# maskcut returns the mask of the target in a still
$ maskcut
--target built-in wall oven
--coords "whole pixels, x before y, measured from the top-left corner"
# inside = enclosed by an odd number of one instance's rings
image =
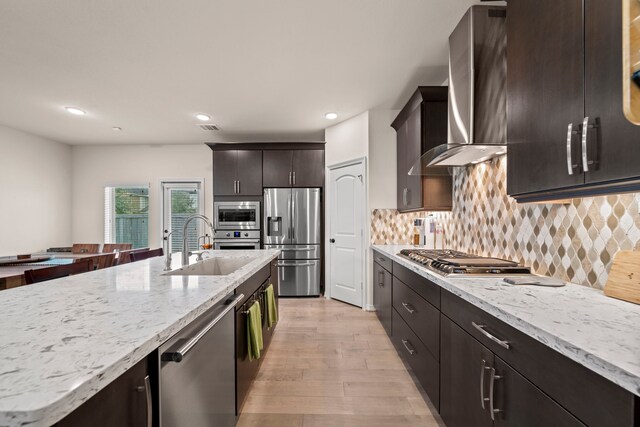
[[[214,203],[214,213],[215,217],[214,226],[215,230],[214,239],[214,249],[227,250],[249,250],[260,249],[261,245],[260,214],[260,202],[256,201],[223,201]]]
[[[221,230],[260,230],[260,202],[256,201],[221,201],[214,203],[214,228],[216,231]]]

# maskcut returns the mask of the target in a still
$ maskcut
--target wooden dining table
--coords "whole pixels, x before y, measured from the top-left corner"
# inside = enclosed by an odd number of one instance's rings
[[[50,257],[50,259],[38,262],[10,265],[0,265],[0,290],[3,290],[22,286],[26,284],[24,273],[27,270],[45,268],[62,264],[54,260],[67,260],[70,264],[73,260],[96,256],[100,254],[83,253],[81,254],[74,254],[70,252],[45,252],[39,253],[31,254],[31,258],[37,259],[43,257]]]

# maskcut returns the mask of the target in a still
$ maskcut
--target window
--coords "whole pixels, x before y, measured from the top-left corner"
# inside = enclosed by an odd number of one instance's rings
[[[163,181],[161,184],[163,192],[163,216],[162,221],[163,227],[163,239],[172,231],[170,252],[178,252],[182,250],[183,238],[183,226],[188,217],[196,213],[204,214],[204,204],[202,188],[203,182],[177,181]],[[199,236],[203,236],[205,233],[210,234],[210,231],[204,227],[204,222],[197,220],[191,222],[187,232],[187,236],[188,250],[193,251],[199,249]]]
[[[105,187],[105,243],[131,243],[133,248],[143,248],[149,246],[149,228],[148,224],[149,216],[149,186],[118,186],[116,187]]]

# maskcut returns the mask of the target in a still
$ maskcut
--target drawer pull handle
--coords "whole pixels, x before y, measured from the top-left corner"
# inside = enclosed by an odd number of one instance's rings
[[[495,414],[503,411],[494,407],[494,389],[495,381],[500,379],[503,377],[496,374],[495,368],[491,368],[490,381],[490,388],[489,405],[490,413],[492,421],[495,421]]]
[[[483,359],[481,364],[480,377],[480,389],[481,405],[482,409],[485,409],[485,402],[489,401],[490,399],[485,397],[484,394],[485,385],[484,384],[485,375],[485,371],[490,370],[492,369],[486,365],[486,361]]]
[[[384,273],[383,271],[379,271],[378,274],[379,277],[378,278],[379,281],[378,284],[380,287],[384,287]]]
[[[411,314],[414,314],[416,311],[411,305],[405,302],[402,302],[403,307]]]
[[[501,340],[484,329],[487,325],[481,325],[474,322],[472,322],[472,326],[481,333],[488,338],[498,344],[502,347],[506,349],[507,349],[511,348],[508,341]]]
[[[407,351],[408,351],[410,355],[413,355],[417,353],[416,350],[410,347],[410,343],[408,340],[404,340],[403,338],[402,343]]]
[[[378,257],[376,260],[379,262],[386,262],[386,259],[381,257]]]

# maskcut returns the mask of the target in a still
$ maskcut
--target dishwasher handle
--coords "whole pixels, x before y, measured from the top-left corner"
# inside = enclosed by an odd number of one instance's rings
[[[223,310],[220,314],[219,314],[210,322],[176,351],[170,351],[164,352],[161,356],[161,360],[163,361],[180,363],[190,350],[228,313],[235,308],[240,301],[244,299],[244,294],[240,294],[235,296],[227,306]]]

